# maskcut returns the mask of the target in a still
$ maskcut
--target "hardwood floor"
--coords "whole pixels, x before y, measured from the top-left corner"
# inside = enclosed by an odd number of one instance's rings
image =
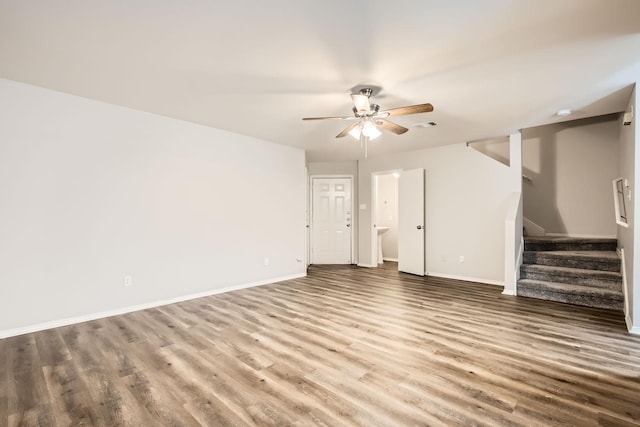
[[[501,287],[435,278],[423,278],[401,274],[386,262],[385,268],[371,269],[336,266],[311,267],[307,278],[243,290],[76,325],[0,340],[0,426],[195,426],[252,425],[389,426],[420,425],[625,426],[640,425],[640,337],[628,336],[621,313],[501,295]]]

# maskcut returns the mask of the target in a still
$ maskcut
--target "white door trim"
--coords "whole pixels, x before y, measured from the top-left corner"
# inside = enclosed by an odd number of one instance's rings
[[[357,227],[357,217],[355,209],[354,211],[357,194],[354,187],[354,183],[355,179],[354,175],[342,174],[337,175],[309,175],[308,200],[309,226],[309,237],[308,260],[309,264],[313,258],[313,187],[314,179],[349,179],[351,184],[351,204],[352,220],[350,229],[351,255],[351,264],[355,264],[355,244],[354,231]]]

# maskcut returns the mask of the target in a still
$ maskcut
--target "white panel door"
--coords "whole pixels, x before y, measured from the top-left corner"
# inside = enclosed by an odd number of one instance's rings
[[[351,178],[313,178],[312,187],[312,264],[351,264],[351,229],[352,221]]]
[[[424,190],[424,168],[400,172],[398,188],[398,271],[424,276],[425,272],[425,246],[424,221],[425,217]]]

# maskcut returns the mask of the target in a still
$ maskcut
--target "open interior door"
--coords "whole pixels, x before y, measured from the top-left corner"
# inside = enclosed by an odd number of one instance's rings
[[[398,271],[424,276],[425,272],[425,205],[424,201],[425,187],[425,176],[424,169],[416,169],[401,172],[399,179],[398,198]]]

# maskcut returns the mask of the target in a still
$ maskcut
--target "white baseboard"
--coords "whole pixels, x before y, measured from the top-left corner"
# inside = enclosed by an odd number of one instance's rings
[[[504,281],[500,281],[488,279],[471,277],[454,275],[439,273],[432,272],[428,272],[426,276],[431,276],[443,278],[453,279],[457,280],[474,282],[493,285],[500,286],[504,286]]]
[[[396,258],[390,258],[384,257],[383,260],[385,261],[398,262],[398,259]]]
[[[121,308],[74,317],[57,320],[23,327],[0,331],[0,339],[61,327],[114,316],[147,309],[181,302],[223,293],[285,281],[305,277],[306,273],[299,274],[268,279],[260,281],[221,288],[177,297],[166,300],[155,301]]]
[[[505,288],[502,293],[503,295],[516,296],[517,296],[517,290],[513,289],[507,289]]]
[[[358,263],[357,265],[358,267],[371,268],[376,268],[377,266],[378,265],[373,265],[361,263]]]

